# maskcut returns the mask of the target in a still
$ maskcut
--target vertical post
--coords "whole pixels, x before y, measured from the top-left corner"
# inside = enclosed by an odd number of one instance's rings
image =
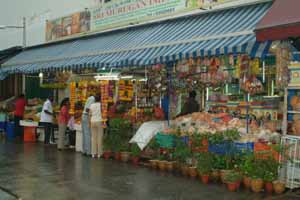
[[[167,112],[168,119],[167,117],[168,122],[168,126],[170,126],[170,94],[171,80],[172,80],[171,76],[174,63],[173,62],[169,62],[166,64],[167,72],[167,80],[168,78],[167,84],[168,82],[167,89],[167,94],[169,102],[168,103],[168,109],[167,107],[168,113]]]
[[[249,131],[249,105],[250,107],[249,102],[250,95],[248,92],[246,95],[246,132],[248,135]]]
[[[26,19],[27,18],[23,17],[23,48],[27,47],[26,46]]]

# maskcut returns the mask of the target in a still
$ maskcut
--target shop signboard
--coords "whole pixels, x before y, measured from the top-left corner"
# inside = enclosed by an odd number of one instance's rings
[[[82,12],[78,12],[64,17],[47,21],[46,28],[46,41],[48,42],[89,33],[96,32],[128,25],[141,23],[160,18],[182,13],[203,7],[207,7],[211,5],[227,2],[233,0],[116,0],[101,4],[99,6],[88,9]]]
[[[155,19],[161,17],[166,16],[200,7],[202,5],[202,1],[194,0],[121,0],[123,1],[113,2],[107,3],[100,7],[92,9],[91,12],[92,17],[91,28],[93,30],[103,30],[116,27],[139,23],[146,21]]]

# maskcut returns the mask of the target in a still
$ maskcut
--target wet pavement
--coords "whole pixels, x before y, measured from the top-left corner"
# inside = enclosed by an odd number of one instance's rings
[[[215,184],[203,185],[199,180],[175,176],[170,174],[153,171],[145,167],[135,167],[130,164],[122,163],[115,161],[109,161],[92,159],[70,150],[61,152],[56,150],[55,146],[50,146],[46,147],[42,144],[0,144],[0,200],[15,199],[10,193],[14,194],[25,200],[92,200],[96,199],[107,200],[206,200],[218,200],[222,199],[227,200],[245,200],[278,199],[282,200],[291,199],[300,199],[297,195],[288,193],[284,195],[270,197],[263,194],[254,194],[250,192],[242,190],[238,192],[230,193],[222,184]]]

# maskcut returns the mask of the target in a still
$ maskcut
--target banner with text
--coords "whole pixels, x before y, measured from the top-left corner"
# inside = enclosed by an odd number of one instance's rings
[[[68,16],[47,21],[46,30],[46,42],[82,35],[87,33],[101,31],[128,25],[141,23],[152,20],[185,12],[191,10],[227,2],[235,0],[116,0],[101,4],[101,5],[82,12],[78,12]]]

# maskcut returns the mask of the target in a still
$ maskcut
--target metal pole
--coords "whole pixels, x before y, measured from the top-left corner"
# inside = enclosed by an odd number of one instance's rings
[[[26,19],[27,18],[23,17],[23,48],[27,47],[26,46]]]

